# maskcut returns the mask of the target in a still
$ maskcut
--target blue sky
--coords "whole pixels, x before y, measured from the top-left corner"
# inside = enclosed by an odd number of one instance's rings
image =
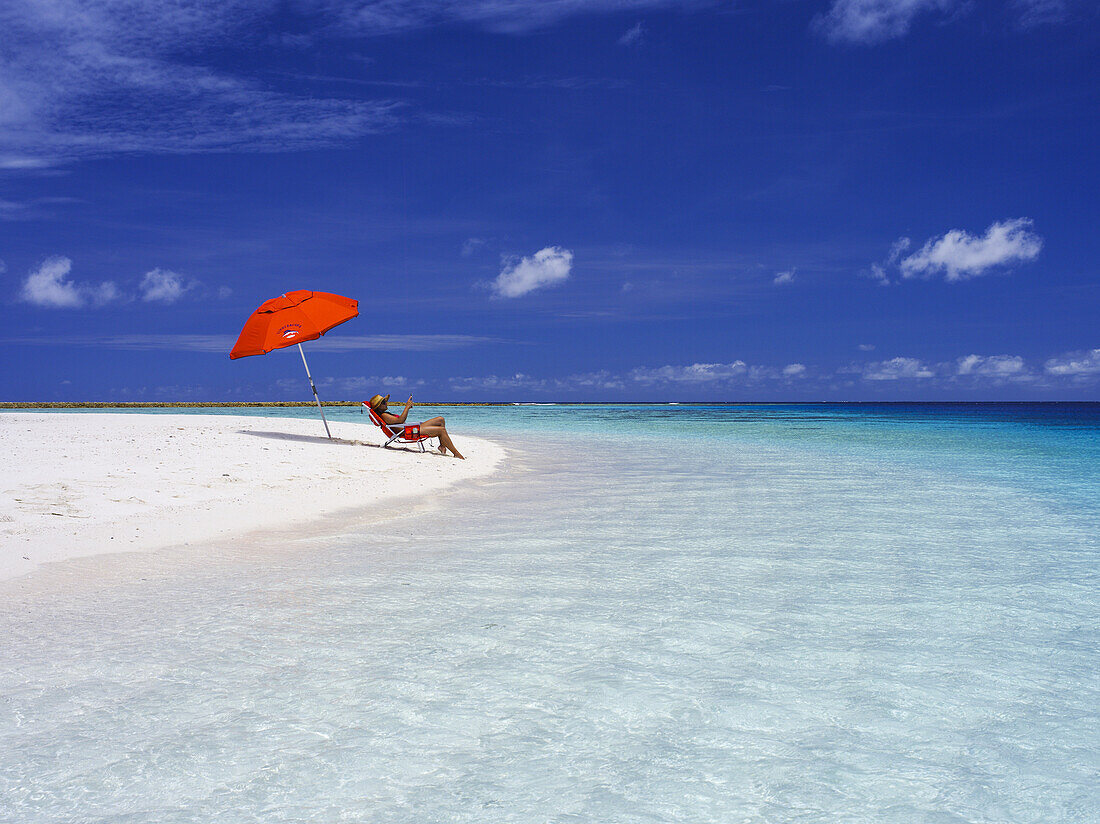
[[[0,273],[6,288],[4,400],[308,400],[298,355],[289,350],[231,362],[227,354],[246,317],[261,301],[290,289],[318,289],[359,298],[362,315],[307,347],[323,399],[357,399],[381,391],[428,400],[609,400],[1100,399],[1100,160],[1100,16],[1085,0],[784,0],[729,2],[698,0],[230,0],[215,5],[191,0],[13,0],[0,7]]]

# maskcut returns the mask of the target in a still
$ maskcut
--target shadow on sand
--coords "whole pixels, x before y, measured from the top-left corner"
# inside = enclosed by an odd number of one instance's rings
[[[275,440],[347,446],[356,446],[381,449],[386,448],[382,444],[337,438],[328,439],[322,436],[312,436],[290,433],[248,430],[238,430],[238,433]],[[397,453],[406,453],[415,455],[432,454],[439,454],[431,450],[423,454],[420,450],[404,447],[389,447],[386,451]]]
[[[238,434],[243,434],[276,440],[323,444],[358,446],[381,448],[381,445],[362,441],[337,438],[330,439],[322,436],[311,436],[298,434],[249,430],[238,430]]]

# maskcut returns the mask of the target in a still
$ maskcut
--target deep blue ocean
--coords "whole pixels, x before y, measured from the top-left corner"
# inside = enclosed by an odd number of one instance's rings
[[[509,465],[502,473],[387,520],[339,521],[265,547],[245,539],[184,562],[171,550],[147,560],[148,580],[105,577],[44,598],[8,586],[0,623],[0,821],[7,822],[1042,822],[1096,822],[1100,813],[1100,404],[687,405],[655,406],[540,406],[417,408],[414,417],[444,414],[460,449],[464,433],[497,438],[509,448]],[[369,422],[354,409],[329,409],[336,435],[369,437]],[[311,416],[303,409],[260,414]]]

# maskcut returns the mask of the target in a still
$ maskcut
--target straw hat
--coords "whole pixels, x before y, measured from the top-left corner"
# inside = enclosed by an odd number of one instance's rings
[[[370,399],[369,404],[371,408],[376,410],[383,402],[387,402],[390,396],[389,394],[384,396],[377,394]]]

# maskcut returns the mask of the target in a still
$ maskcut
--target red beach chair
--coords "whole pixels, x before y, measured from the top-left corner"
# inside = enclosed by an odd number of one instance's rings
[[[389,425],[370,406],[367,401],[363,401],[362,406],[369,415],[373,423],[381,429],[387,439],[384,445],[387,449],[393,443],[417,445],[421,452],[425,452],[425,442],[431,440],[433,436],[421,435],[420,430],[420,424]]]

